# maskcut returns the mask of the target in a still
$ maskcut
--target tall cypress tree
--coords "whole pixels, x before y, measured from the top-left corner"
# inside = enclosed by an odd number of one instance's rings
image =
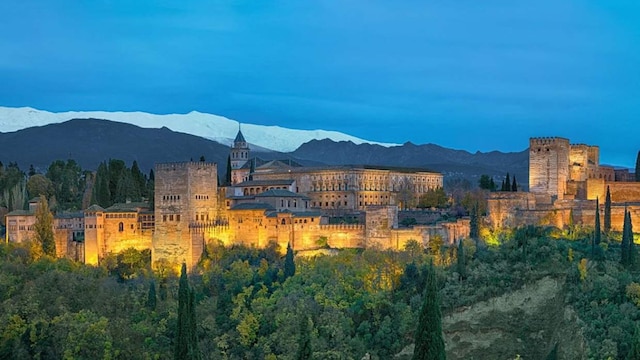
[[[513,177],[513,181],[511,187],[511,191],[513,192],[517,192],[518,190],[518,186],[517,184],[515,174]]]
[[[178,310],[177,329],[176,344],[174,354],[175,360],[195,360],[200,359],[196,334],[195,307],[195,293],[190,287],[188,281],[186,268],[186,264],[183,262],[179,281],[178,300]]]
[[[505,185],[505,191],[511,191],[511,182],[509,173],[506,174]]]
[[[284,275],[285,279],[286,279],[295,275],[296,268],[295,270],[294,254],[290,244],[290,242],[287,247],[287,250],[285,258],[284,267]]]
[[[601,227],[600,222],[599,203],[599,199],[596,199],[595,218],[594,232],[592,242],[592,257],[597,257],[596,255],[598,252],[599,247],[601,240]]]
[[[440,301],[435,273],[435,267],[430,263],[427,274],[423,306],[420,314],[415,336],[415,347],[413,360],[442,360],[446,359],[445,347],[442,332]]]
[[[627,214],[627,236],[629,240],[628,245],[629,250],[628,253],[628,261],[630,266],[633,267],[636,265],[637,257],[637,250],[634,242],[634,238],[632,222],[631,218],[631,214],[630,210]]]
[[[625,205],[625,214],[624,218],[623,231],[621,245],[621,265],[628,266],[630,262],[629,260],[630,250],[630,241],[628,233],[629,224],[628,217],[629,217],[628,212]]]
[[[607,186],[607,190],[606,194],[604,212],[604,230],[605,236],[609,236],[608,235],[611,229],[611,196],[609,186]]]
[[[635,179],[638,183],[640,180],[640,150],[637,155],[635,170]]]
[[[226,173],[225,178],[225,185],[231,185],[232,181],[232,177],[231,179],[232,174],[231,159],[230,154],[227,159]]]
[[[479,222],[478,205],[476,202],[472,207],[471,211],[470,212],[470,231],[469,235],[471,239],[477,240],[479,236]]]

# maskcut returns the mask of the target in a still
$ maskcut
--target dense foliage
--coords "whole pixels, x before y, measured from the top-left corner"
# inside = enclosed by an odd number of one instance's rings
[[[429,274],[437,278],[443,317],[472,305],[524,287],[542,278],[551,277],[563,282],[565,303],[577,312],[587,347],[587,357],[598,359],[623,359],[638,352],[640,341],[636,324],[640,317],[640,278],[634,264],[620,265],[620,243],[601,241],[602,258],[592,258],[590,231],[575,240],[566,240],[563,233],[533,226],[499,234],[483,232],[485,239],[477,249],[475,241],[467,240],[460,248],[435,241],[425,250],[415,241],[409,243],[405,251],[341,250],[335,256],[295,257],[295,273],[285,276],[286,257],[276,244],[260,249],[209,244],[196,272],[189,276],[193,314],[186,318],[196,320],[195,334],[199,354],[204,359],[296,359],[361,359],[367,354],[373,359],[389,359],[413,344]],[[94,359],[173,359],[179,335],[179,285],[177,269],[163,268],[154,273],[149,269],[150,253],[131,250],[105,258],[101,267],[92,267],[47,256],[34,257],[30,245],[0,245],[0,359],[59,358]],[[551,345],[545,353],[562,352],[564,348]],[[429,262],[436,264],[435,271],[429,271]],[[531,358],[530,354],[520,353],[522,358]]]

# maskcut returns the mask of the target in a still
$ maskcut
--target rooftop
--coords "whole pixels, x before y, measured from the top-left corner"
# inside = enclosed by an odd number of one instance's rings
[[[297,193],[292,192],[288,190],[278,189],[272,189],[265,191],[254,196],[257,198],[272,197],[284,197],[309,199],[307,196]]]

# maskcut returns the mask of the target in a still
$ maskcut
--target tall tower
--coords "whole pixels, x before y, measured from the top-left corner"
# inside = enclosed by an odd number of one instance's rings
[[[245,139],[240,129],[239,129],[232,148],[230,153],[231,167],[231,180],[232,184],[236,184],[242,182],[244,179],[244,175],[247,171],[238,171],[249,161],[249,148]]]
[[[570,177],[569,161],[570,157],[570,145],[568,139],[557,137],[549,138],[531,138],[529,152],[529,187],[531,192],[537,194],[548,195],[553,199],[562,200],[566,192],[567,182]]]
[[[215,163],[199,162],[187,162],[183,163],[163,163],[155,165],[155,230],[153,238],[152,263],[163,260],[175,265],[185,262],[190,270],[198,262],[203,251],[203,238],[192,237],[192,229],[204,226],[214,221],[216,217],[217,205],[217,167]]]

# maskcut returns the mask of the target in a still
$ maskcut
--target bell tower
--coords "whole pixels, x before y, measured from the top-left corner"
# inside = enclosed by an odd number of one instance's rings
[[[230,158],[232,174],[231,177],[232,184],[236,184],[244,180],[244,173],[247,171],[239,171],[249,160],[249,148],[239,126],[239,129],[230,152]]]

